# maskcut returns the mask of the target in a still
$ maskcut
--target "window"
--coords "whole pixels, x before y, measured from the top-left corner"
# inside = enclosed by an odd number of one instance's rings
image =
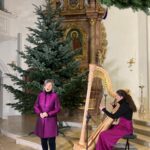
[[[0,10],[4,10],[4,0],[0,0]]]

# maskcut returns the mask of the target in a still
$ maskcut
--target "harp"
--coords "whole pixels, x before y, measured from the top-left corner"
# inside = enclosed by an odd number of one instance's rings
[[[90,64],[89,67],[88,83],[86,99],[84,111],[83,121],[82,126],[80,138],[79,142],[74,144],[73,150],[86,150],[86,146],[88,145],[88,150],[94,150],[96,142],[97,142],[98,137],[99,133],[109,128],[112,123],[113,123],[113,119],[106,117],[105,119],[97,128],[91,135],[88,139],[88,141],[86,141],[86,118],[88,114],[89,105],[90,101],[90,97],[92,84],[94,77],[98,77],[98,78],[102,79],[103,83],[107,90],[109,95],[113,97],[115,97],[116,93],[112,91],[112,84],[108,74],[106,70],[105,70],[101,67],[97,66],[94,64]],[[118,107],[115,107],[115,109],[118,109],[119,105]]]

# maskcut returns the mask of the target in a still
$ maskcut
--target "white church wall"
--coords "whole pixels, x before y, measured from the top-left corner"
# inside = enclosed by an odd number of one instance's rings
[[[137,13],[135,13],[130,9],[121,10],[113,7],[111,7],[108,11],[108,15],[105,21],[104,19],[103,21],[106,28],[108,44],[108,49],[106,59],[104,63],[104,66],[109,73],[112,80],[114,91],[121,88],[127,88],[131,90],[131,93],[134,99],[137,106],[139,107],[139,92],[138,65],[138,52],[137,54],[138,48],[138,18]],[[135,61],[135,65],[134,63],[129,69],[128,65],[129,66],[128,62],[132,57]]]
[[[149,69],[148,74],[148,83],[149,87],[148,88],[148,94],[150,99],[150,17],[150,16],[147,16],[147,20],[148,34],[148,46],[147,44],[148,48],[148,71]],[[150,100],[148,101],[149,103],[148,106],[149,104],[149,109],[150,107]],[[149,110],[150,112],[150,108]]]
[[[15,51],[19,48],[24,51],[24,45],[28,44],[27,43],[26,39],[28,32],[27,26],[28,27],[33,27],[35,26],[34,22],[36,21],[36,17],[35,13],[33,13],[35,10],[33,4],[38,5],[39,5],[43,3],[43,0],[27,0],[23,1],[19,0],[5,0],[5,8],[9,13],[7,14],[11,14],[8,19],[9,25],[9,32],[8,36],[3,38],[4,39],[0,39],[0,48],[1,52],[0,59],[4,64],[5,68],[7,68],[9,72],[14,73],[15,73],[7,64],[12,62],[17,63],[18,59],[17,52]],[[7,92],[4,88],[3,90],[3,118],[7,118],[7,116],[12,115],[17,115],[21,113],[19,113],[10,107],[5,105],[8,103],[14,102],[14,99],[12,94]],[[9,78],[5,76],[6,70],[3,70],[1,69],[3,76],[3,83],[9,84],[13,84]],[[27,68],[27,67],[23,62],[23,60],[21,60],[21,63],[20,63],[23,68]],[[18,38],[18,34],[21,42],[19,44]]]
[[[27,28],[28,27],[35,27],[36,15],[34,12],[35,12],[35,7],[32,5],[36,5],[38,6],[44,3],[44,1],[42,0],[27,0],[23,1],[17,0],[5,0],[5,5],[7,10],[16,16],[17,16],[17,18],[15,24],[11,26],[13,26],[15,28],[13,34],[21,33],[22,37],[22,48],[23,52],[25,49],[24,45],[26,45],[28,44],[26,40],[27,36],[27,35],[29,32]],[[23,67],[28,67],[23,63],[22,63]]]
[[[1,37],[0,35],[0,41],[4,41],[8,39],[9,38],[10,39],[14,37],[16,35],[12,35],[11,33],[12,29],[12,25],[14,21],[16,18],[16,16],[12,14],[8,13],[5,12],[0,10],[0,33]]]
[[[2,80],[2,71],[0,69],[0,118],[4,117],[3,116],[3,104],[2,97],[3,99],[2,93],[3,95],[3,90],[1,85],[3,81]]]
[[[16,59],[16,47],[17,39],[12,39],[14,40],[9,40],[1,42],[0,45],[0,49],[3,53],[0,56],[0,64],[1,64],[0,68],[2,72],[2,82],[5,84],[12,84],[10,80],[6,75],[6,73],[10,73],[12,74],[16,73],[12,70],[11,69],[8,65],[10,63],[14,62]],[[11,114],[18,115],[18,112],[12,109],[8,106],[5,104],[12,102],[13,100],[12,94],[8,92],[4,87],[3,89],[2,98],[3,102],[3,106],[2,111],[3,111],[2,115],[3,114],[2,118],[7,118],[8,115],[13,115]]]

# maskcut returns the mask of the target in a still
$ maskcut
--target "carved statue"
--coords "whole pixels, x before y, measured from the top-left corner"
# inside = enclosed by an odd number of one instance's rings
[[[59,0],[60,2],[60,8],[63,8],[64,6],[64,0]]]
[[[76,6],[78,4],[78,0],[69,0],[69,4],[72,6]]]
[[[88,0],[85,0],[84,3],[84,5],[88,7],[89,5],[89,4]]]

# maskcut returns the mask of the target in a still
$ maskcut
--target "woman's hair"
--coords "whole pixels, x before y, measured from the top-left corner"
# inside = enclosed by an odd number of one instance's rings
[[[134,112],[138,111],[137,110],[136,106],[132,98],[129,93],[130,92],[128,92],[124,90],[120,89],[119,91],[118,89],[116,93],[120,96],[122,96],[125,101],[129,104],[129,106],[133,111]]]
[[[44,85],[43,85],[44,87],[47,83],[51,83],[52,85],[52,90],[54,86],[54,81],[51,79],[47,79],[44,81]],[[43,89],[44,91],[44,88]]]

